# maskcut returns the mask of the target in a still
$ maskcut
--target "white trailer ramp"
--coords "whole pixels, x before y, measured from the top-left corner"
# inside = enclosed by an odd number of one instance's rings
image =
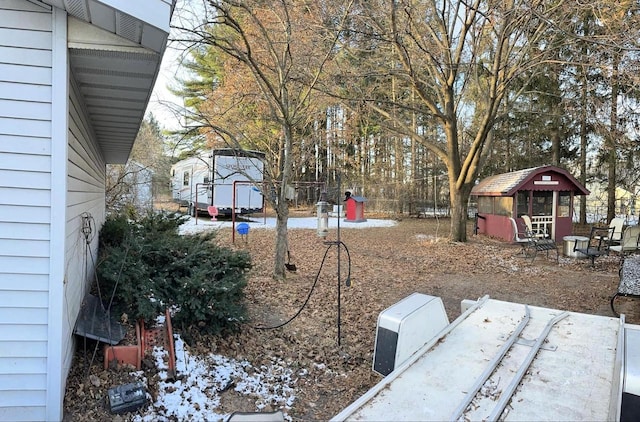
[[[619,421],[625,372],[630,373],[625,385],[636,385],[632,373],[638,362],[628,362],[625,370],[625,331],[636,333],[638,327],[625,325],[624,319],[569,312],[494,300],[485,297],[475,303],[465,312],[368,392],[334,417],[333,421],[352,420],[391,421],[499,420],[514,421]]]

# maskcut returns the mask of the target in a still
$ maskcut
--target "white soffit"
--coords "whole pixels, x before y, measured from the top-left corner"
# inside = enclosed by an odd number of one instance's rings
[[[124,163],[127,159],[140,125],[156,79],[167,40],[171,15],[176,0],[40,0],[45,3],[64,10],[68,13],[68,44],[70,65],[82,95],[88,116],[92,124],[101,149],[108,163]]]

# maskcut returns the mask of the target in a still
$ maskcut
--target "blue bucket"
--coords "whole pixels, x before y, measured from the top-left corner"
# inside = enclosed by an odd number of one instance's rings
[[[246,223],[241,223],[236,226],[236,231],[241,235],[247,235],[249,231],[249,225]]]

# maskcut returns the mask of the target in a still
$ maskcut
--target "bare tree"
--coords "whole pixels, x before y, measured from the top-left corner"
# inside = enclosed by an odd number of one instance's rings
[[[200,91],[199,96],[189,103],[190,119],[199,124],[198,131],[214,140],[221,140],[234,147],[250,147],[268,152],[263,193],[276,214],[276,243],[273,276],[279,278],[285,276],[284,265],[288,247],[287,223],[289,212],[287,188],[292,181],[293,150],[301,141],[300,137],[307,132],[316,110],[317,93],[314,89],[323,70],[333,54],[343,20],[348,12],[350,2],[318,3],[314,1],[274,0],[257,1],[224,0],[206,2],[198,25],[178,27],[179,41],[189,46],[197,58],[209,55],[208,60],[197,60],[200,75],[212,73],[211,84]]]
[[[106,177],[106,207],[109,212],[115,213],[120,212],[134,213],[149,212],[153,206],[153,200],[159,195],[166,194],[168,190],[170,165],[169,159],[164,152],[164,139],[159,126],[152,114],[143,121],[135,141],[129,159],[125,165],[108,165]]]
[[[419,143],[438,156],[447,168],[451,208],[451,240],[466,241],[467,204],[471,190],[490,151],[493,140],[492,129],[502,110],[500,106],[507,95],[515,97],[521,93],[514,88],[527,86],[525,78],[535,77],[535,68],[554,57],[557,39],[551,23],[564,16],[563,3],[538,0],[485,1],[479,0],[377,0],[359,2],[359,18],[354,25],[354,31],[366,32],[369,40],[375,40],[375,49],[365,54],[370,60],[367,77],[388,80],[391,74],[396,84],[394,98],[373,98],[370,92],[360,93],[364,98],[372,98],[366,103],[387,120],[388,126],[400,135]],[[415,128],[410,117],[415,112],[425,121],[431,119],[439,124],[436,133],[423,127]],[[355,56],[364,57],[357,43],[344,46]],[[471,87],[482,95],[468,95]]]

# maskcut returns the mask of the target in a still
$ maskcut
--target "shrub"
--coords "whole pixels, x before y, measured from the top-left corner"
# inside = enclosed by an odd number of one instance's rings
[[[177,230],[183,220],[172,215],[161,215],[127,222],[126,227],[119,217],[107,220],[100,233],[107,238],[102,240],[100,253],[102,260],[97,269],[98,277],[103,293],[110,296],[114,290],[114,311],[127,313],[131,317],[151,322],[168,307],[175,309],[173,320],[175,324],[185,327],[195,326],[204,332],[217,333],[234,328],[247,317],[244,302],[244,288],[246,284],[246,273],[252,266],[247,252],[237,252],[217,246],[214,242],[215,234],[179,236]]]

